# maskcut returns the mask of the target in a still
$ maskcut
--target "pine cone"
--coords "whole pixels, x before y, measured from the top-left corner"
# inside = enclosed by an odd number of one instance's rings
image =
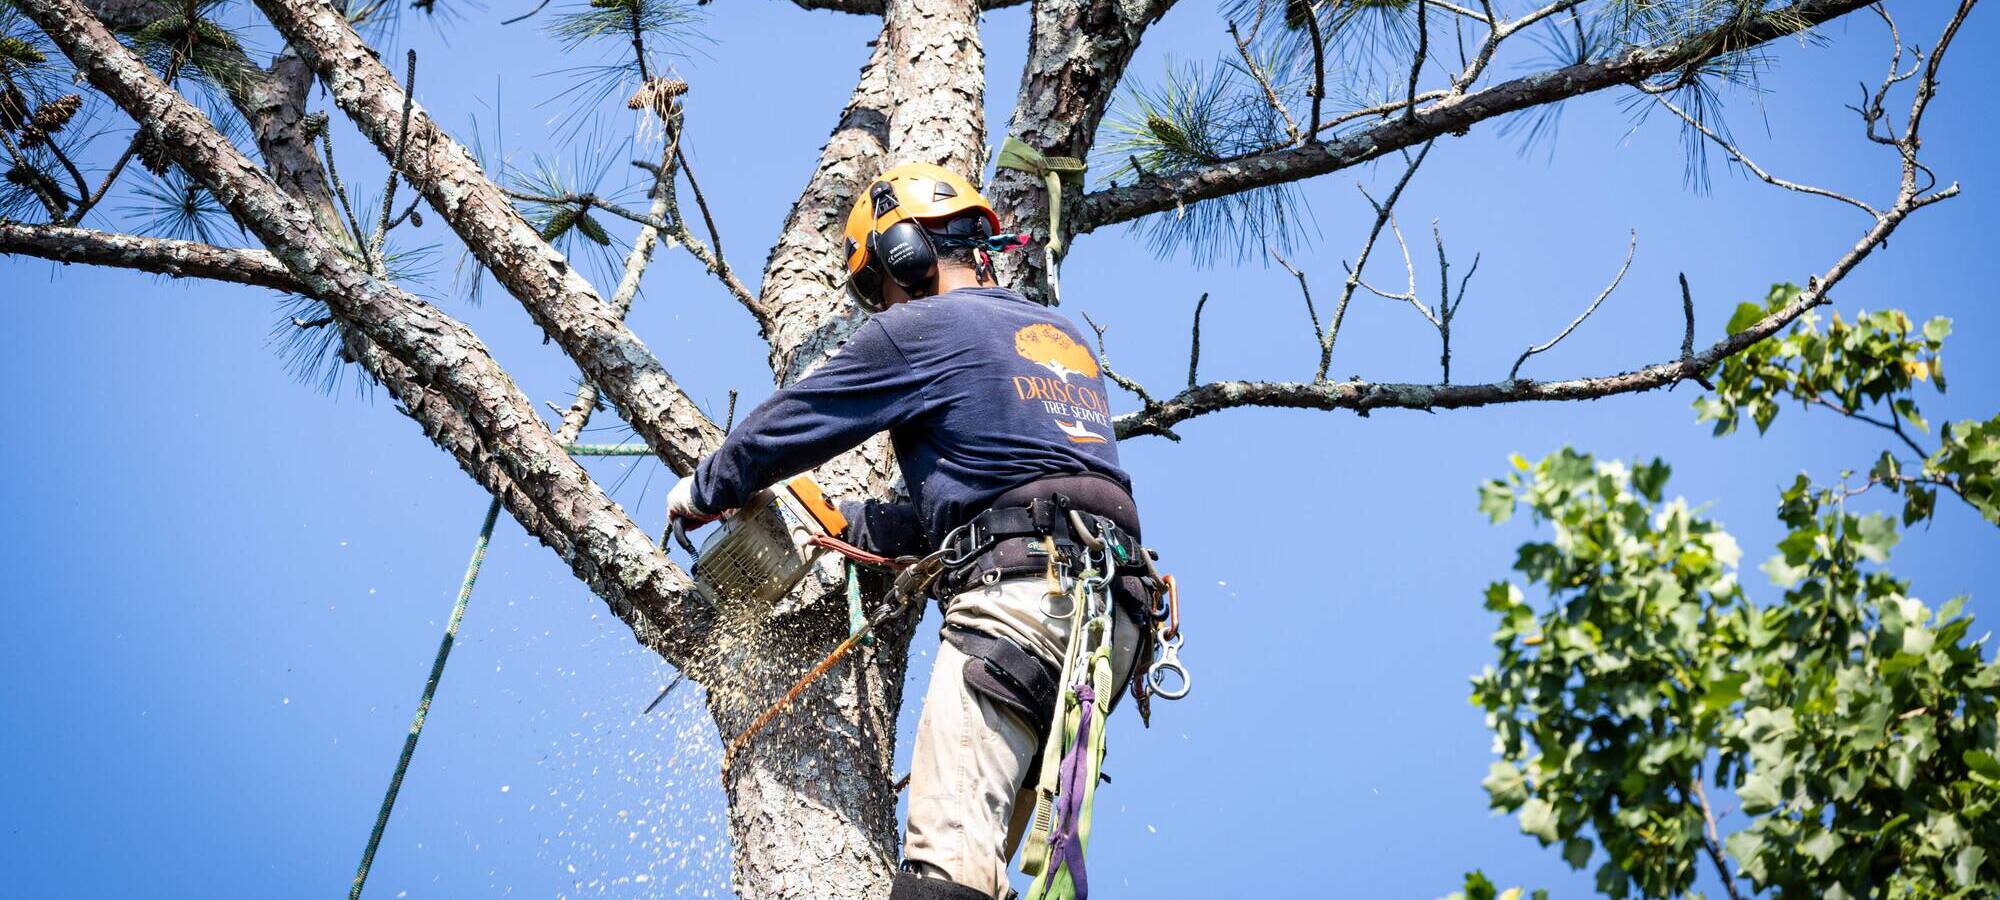
[[[662,76],[650,79],[642,85],[628,101],[627,108],[635,110],[650,109],[664,120],[670,117],[679,97],[687,93],[688,85],[684,80]]]
[[[165,176],[173,163],[163,144],[149,133],[142,133],[136,143],[136,155],[143,167],[156,176]]]
[[[62,130],[80,108],[81,100],[80,95],[70,94],[44,104],[35,110],[26,127],[20,130],[20,145],[25,149],[33,148],[48,143],[51,137]]]

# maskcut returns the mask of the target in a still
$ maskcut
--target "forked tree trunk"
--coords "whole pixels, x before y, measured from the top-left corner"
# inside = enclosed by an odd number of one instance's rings
[[[901,853],[894,786],[895,731],[907,666],[910,631],[919,610],[913,610],[831,671],[747,745],[726,776],[737,893],[744,898],[880,899]],[[853,96],[766,264],[761,300],[772,313],[772,367],[779,383],[791,383],[819,363],[859,321],[844,296],[840,228],[855,197],[881,170],[900,162],[941,163],[977,180],[984,165],[984,61],[977,0],[891,0],[885,12],[884,29]],[[713,716],[725,745],[847,635],[848,619],[842,581],[827,567],[781,604],[779,613],[762,622],[723,627],[728,634],[704,676]],[[897,493],[896,467],[886,441],[879,437],[813,472],[831,496],[887,498]],[[880,599],[880,583],[865,592],[870,608]]]

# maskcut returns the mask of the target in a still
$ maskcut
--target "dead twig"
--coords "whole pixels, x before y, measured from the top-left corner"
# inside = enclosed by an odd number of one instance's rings
[[[1617,287],[1628,270],[1636,251],[1636,230],[1634,230],[1623,262],[1612,280],[1588,307],[1558,334],[1546,342],[1538,345],[1531,345],[1517,360],[1509,372],[1508,381],[1515,380],[1522,365],[1533,355],[1547,351],[1574,332],[1587,318],[1595,312]]]

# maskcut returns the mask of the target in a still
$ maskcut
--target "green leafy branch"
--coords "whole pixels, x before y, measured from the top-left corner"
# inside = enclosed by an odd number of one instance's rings
[[[1787,399],[1806,409],[1823,410],[1884,430],[1915,457],[1907,460],[1886,449],[1868,472],[1863,489],[1879,485],[1905,496],[1904,525],[1932,518],[1938,490],[1958,496],[1990,521],[2000,525],[2000,499],[1993,486],[2000,483],[2000,418],[1944,424],[1939,429],[1935,448],[1922,443],[1932,430],[1916,400],[1920,385],[1928,384],[1941,394],[1947,389],[1941,350],[1952,329],[1949,320],[1938,316],[1918,326],[1904,311],[1859,312],[1850,323],[1836,312],[1823,322],[1816,312],[1800,317],[1782,337],[1762,342],[1727,360],[1714,375],[1715,391],[1694,400],[1699,421],[1713,421],[1716,436],[1732,433],[1747,416],[1761,434],[1770,427]],[[1774,285],[1763,305],[1744,303],[1734,313],[1730,326],[1753,321],[1796,298],[1801,291],[1795,284]]]
[[[1494,807],[1517,815],[1522,829],[1582,869],[1603,849],[1596,887],[1607,896],[1680,896],[1692,888],[1700,859],[1709,858],[1731,896],[1740,896],[1737,879],[1784,896],[1990,896],[2000,877],[1985,848],[2000,846],[2000,664],[1988,659],[1959,598],[1933,612],[1883,567],[1899,535],[1893,519],[1849,511],[1845,489],[1815,487],[1804,477],[1782,496],[1780,516],[1791,530],[1767,568],[1786,591],[1776,603],[1753,604],[1738,581],[1739,546],[1727,531],[1680,499],[1666,500],[1667,465],[1657,460],[1631,467],[1566,449],[1534,463],[1515,457],[1513,472],[1481,487],[1481,508],[1498,523],[1522,506],[1555,537],[1522,545],[1514,569],[1549,592],[1548,607],[1537,610],[1514,582],[1496,582],[1485,594],[1500,660],[1473,680],[1473,702],[1484,709],[1500,754],[1484,783]],[[1734,794],[1748,823],[1723,839],[1703,783]]]

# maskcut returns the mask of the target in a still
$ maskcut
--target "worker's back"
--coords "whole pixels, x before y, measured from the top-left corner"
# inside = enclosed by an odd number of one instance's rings
[[[1098,363],[1074,325],[1061,315],[1006,288],[967,288],[898,305],[874,317],[905,361],[913,381],[922,385],[921,411],[890,429],[897,453],[927,531],[935,539],[1010,488],[1047,475],[1091,472],[1111,477],[1129,490],[1129,480],[1119,466],[1107,395]]]

